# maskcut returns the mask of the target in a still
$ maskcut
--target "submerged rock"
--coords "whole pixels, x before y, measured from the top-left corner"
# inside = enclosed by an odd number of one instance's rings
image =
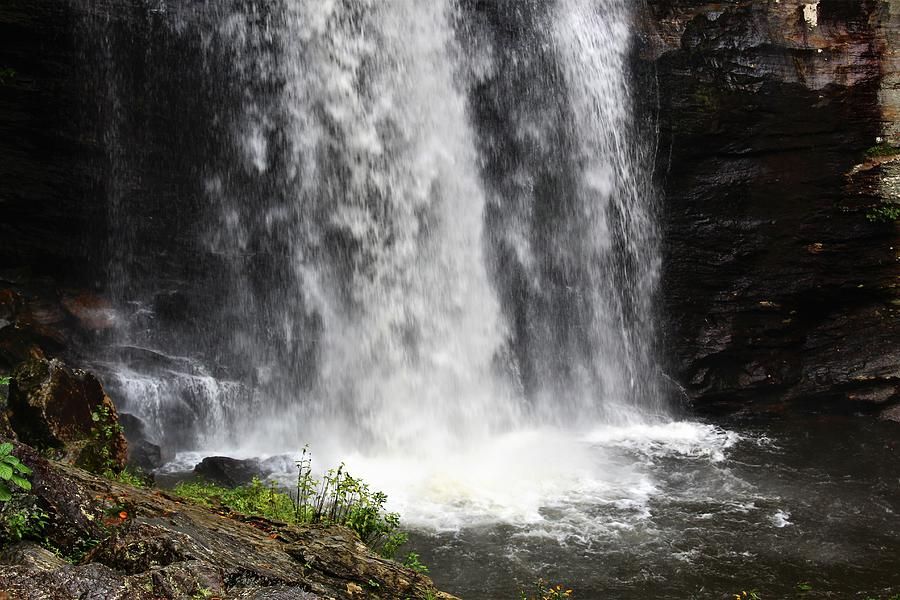
[[[33,469],[34,493],[49,515],[50,523],[44,532],[48,543],[59,548],[78,548],[96,544],[77,564],[70,564],[31,544],[20,544],[7,552],[0,567],[0,588],[18,600],[88,597],[141,600],[217,597],[228,600],[395,598],[452,600],[452,596],[439,592],[428,577],[372,553],[352,531],[339,527],[297,527],[260,519],[230,518],[156,490],[141,489],[96,477],[75,467],[42,459],[33,449],[17,443],[15,453]]]

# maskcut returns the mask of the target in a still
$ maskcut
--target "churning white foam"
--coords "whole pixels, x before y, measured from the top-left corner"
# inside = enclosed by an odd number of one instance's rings
[[[346,450],[335,444],[314,445],[314,467],[321,471],[345,462],[347,471],[388,496],[388,509],[400,513],[406,529],[442,533],[504,525],[518,529],[518,537],[547,537],[563,543],[574,540],[585,541],[624,533],[651,522],[659,503],[690,501],[712,502],[731,510],[749,510],[743,504],[731,506],[730,478],[712,484],[717,498],[709,497],[709,485],[694,491],[674,490],[667,474],[673,460],[680,472],[720,473],[730,449],[744,439],[741,435],[707,424],[685,421],[651,425],[600,426],[580,435],[552,427],[522,430],[455,447],[424,443],[421,452],[364,454]],[[290,471],[291,452],[264,453],[257,446],[180,454],[162,472],[187,472],[205,456],[216,454],[238,458],[259,458],[270,479],[290,488],[296,475]]]
[[[650,501],[667,491],[652,469],[654,462],[666,458],[716,463],[724,459],[726,451],[741,439],[738,435],[707,424],[675,422],[667,424],[618,427],[603,426],[579,437],[555,428],[522,430],[453,449],[435,447],[418,454],[372,455],[353,454],[344,457],[348,470],[388,494],[390,509],[402,514],[406,526],[432,531],[456,531],[464,528],[502,524],[527,528],[531,535],[545,534],[562,538],[627,528],[650,515]]]

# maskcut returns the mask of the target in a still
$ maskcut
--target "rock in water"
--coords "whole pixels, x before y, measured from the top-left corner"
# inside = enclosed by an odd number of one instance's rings
[[[217,457],[206,457],[194,468],[194,472],[211,482],[229,487],[234,487],[250,483],[254,478],[262,475],[260,462],[254,459],[240,460],[227,457]]]

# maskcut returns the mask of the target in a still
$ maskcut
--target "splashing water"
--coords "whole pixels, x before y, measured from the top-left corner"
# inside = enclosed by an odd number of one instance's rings
[[[264,5],[237,2],[187,8],[169,19],[175,36],[198,32],[205,79],[222,86],[210,103],[210,153],[202,158],[203,219],[185,230],[208,265],[185,292],[197,306],[192,317],[123,328],[122,346],[169,347],[193,366],[146,372],[122,361],[111,377],[123,407],[148,423],[152,437],[185,452],[269,456],[311,444],[324,464],[342,460],[386,490],[412,522],[452,529],[468,519],[536,523],[548,506],[614,502],[642,506],[655,484],[619,452],[631,443],[638,456],[699,455],[714,461],[731,442],[704,426],[669,423],[654,356],[653,300],[659,272],[649,136],[636,118],[629,72],[632,8],[626,0],[564,0],[547,4],[499,5],[492,24],[479,5],[448,0],[286,0]],[[114,288],[122,303],[151,307],[177,274],[137,277],[120,263]],[[117,194],[115,216],[125,237],[133,228]],[[521,96],[510,90],[525,81]]]

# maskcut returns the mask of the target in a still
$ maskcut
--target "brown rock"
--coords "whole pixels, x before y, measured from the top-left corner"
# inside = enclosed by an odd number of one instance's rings
[[[116,320],[116,313],[112,306],[104,299],[86,292],[80,292],[66,295],[62,298],[61,303],[64,309],[79,322],[84,329],[91,331],[100,331],[109,329],[115,326]]]
[[[57,547],[74,548],[88,540],[101,540],[77,566],[65,563],[32,546],[21,547],[0,564],[0,590],[10,590],[18,600],[88,597],[143,600],[156,598],[191,599],[204,590],[224,600],[332,599],[420,599],[428,597],[453,600],[452,596],[437,591],[429,578],[379,556],[366,548],[352,531],[338,527],[297,527],[255,518],[249,523],[185,502],[157,490],[141,489],[97,477],[75,467],[45,460],[27,446],[16,444],[15,454],[33,470],[33,492],[51,517],[45,532],[47,542]]]
[[[883,411],[880,416],[880,419],[886,421],[892,421],[900,423],[900,405],[894,406]]]
[[[9,392],[10,422],[19,439],[35,447],[63,450],[66,461],[79,464],[93,470],[113,469],[120,470],[126,465],[127,446],[119,425],[114,405],[95,376],[83,370],[72,370],[58,360],[35,359],[20,365],[14,372]]]

